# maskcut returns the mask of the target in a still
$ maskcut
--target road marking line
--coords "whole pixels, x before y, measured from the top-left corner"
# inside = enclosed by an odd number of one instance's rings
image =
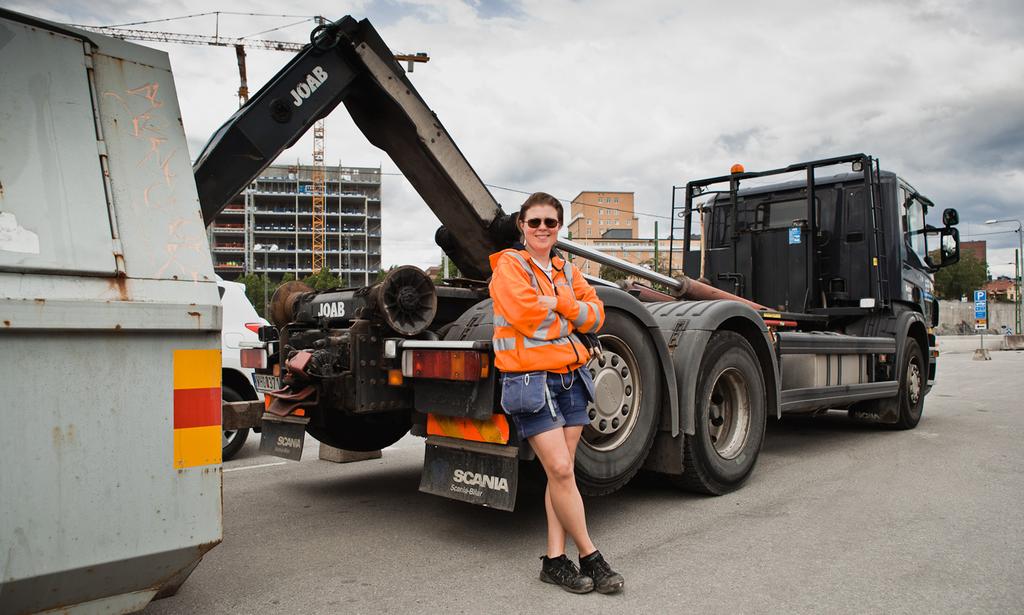
[[[223,472],[230,472],[251,469],[261,468],[275,466],[284,465],[288,462],[275,462],[271,463],[259,464],[239,467],[227,468],[223,469]]]

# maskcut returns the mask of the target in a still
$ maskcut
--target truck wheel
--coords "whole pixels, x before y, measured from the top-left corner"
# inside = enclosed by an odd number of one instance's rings
[[[766,392],[762,370],[753,349],[741,335],[730,331],[718,331],[711,336],[699,367],[695,404],[695,434],[685,436],[684,445],[683,475],[672,480],[679,486],[687,490],[713,495],[719,495],[738,489],[752,472],[764,438],[766,418]]]
[[[654,348],[645,330],[626,314],[616,310],[609,310],[599,336],[604,350],[600,357],[592,358],[587,365],[594,379],[596,400],[588,406],[591,423],[584,427],[575,462],[577,481],[581,492],[587,495],[603,495],[611,493],[625,485],[638,471],[649,453],[658,422],[661,408],[661,371]]]
[[[899,401],[899,412],[897,421],[894,427],[898,429],[911,429],[917,426],[923,413],[924,397],[924,389],[927,377],[927,364],[922,351],[916,339],[908,335],[906,339],[900,371]]]
[[[398,441],[411,429],[411,414],[407,411],[356,415],[344,415],[336,412],[325,417],[325,424],[307,424],[307,432],[319,441],[333,447],[346,450],[363,452],[380,450]]]
[[[241,449],[245,443],[249,433],[249,429],[245,428],[236,430],[224,430],[222,433],[222,460],[226,461],[232,459]],[[244,401],[244,398],[232,388],[226,385],[222,385],[222,401],[227,402],[231,402]]]

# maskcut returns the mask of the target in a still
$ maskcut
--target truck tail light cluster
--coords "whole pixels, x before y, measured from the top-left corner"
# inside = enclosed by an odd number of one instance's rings
[[[244,348],[240,350],[240,361],[243,368],[264,369],[267,367],[267,356],[266,351],[262,348]]]
[[[429,378],[462,381],[473,381],[487,378],[489,371],[489,365],[488,358],[481,352],[469,350],[420,350],[408,350],[403,353],[402,368],[402,375],[406,377]]]

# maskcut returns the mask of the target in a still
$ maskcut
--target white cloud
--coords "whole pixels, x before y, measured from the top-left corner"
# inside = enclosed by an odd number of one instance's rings
[[[873,1],[855,3],[759,2],[579,2],[537,0],[509,3],[416,0],[347,3],[354,17],[369,17],[393,51],[428,51],[431,61],[417,67],[411,78],[485,183],[531,191],[544,190],[568,199],[587,189],[634,191],[639,211],[668,215],[671,185],[724,172],[737,160],[751,169],[776,167],[806,159],[863,151],[877,155],[885,167],[900,173],[941,207],[956,206],[964,223],[1024,215],[1018,200],[1024,174],[1024,82],[1022,8],[1017,2]],[[163,45],[170,52],[192,154],[236,107],[237,77],[232,49]],[[404,179],[387,176],[384,186],[384,263],[430,265],[441,258],[432,238],[437,222]],[[197,0],[102,4],[47,2],[11,7],[57,20],[115,23],[203,12],[208,5]],[[327,159],[397,171],[386,155],[368,145],[341,109],[327,121]],[[222,2],[220,10],[310,15],[325,9],[321,3]],[[249,83],[253,91],[286,63],[285,54],[253,51],[249,55]],[[287,19],[223,16],[222,33],[245,34],[288,23]],[[165,22],[151,27],[175,31],[213,31],[209,17],[187,22]],[[305,25],[262,36],[301,41],[309,27]],[[302,138],[284,158],[309,160],[310,141]],[[493,190],[508,211],[516,208],[523,195]],[[1013,248],[1014,234],[989,236],[993,249]],[[651,234],[654,219],[642,216],[641,232]]]

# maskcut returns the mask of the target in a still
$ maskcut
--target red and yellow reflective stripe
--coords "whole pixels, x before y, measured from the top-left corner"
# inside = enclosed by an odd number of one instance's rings
[[[501,414],[493,414],[490,419],[481,420],[463,417],[453,417],[428,414],[427,421],[427,435],[435,435],[488,443],[506,444],[509,440],[509,425],[506,417]]]
[[[220,464],[222,448],[221,409],[221,350],[174,350],[173,355],[173,409],[174,453],[173,464],[176,469],[207,465]]]

